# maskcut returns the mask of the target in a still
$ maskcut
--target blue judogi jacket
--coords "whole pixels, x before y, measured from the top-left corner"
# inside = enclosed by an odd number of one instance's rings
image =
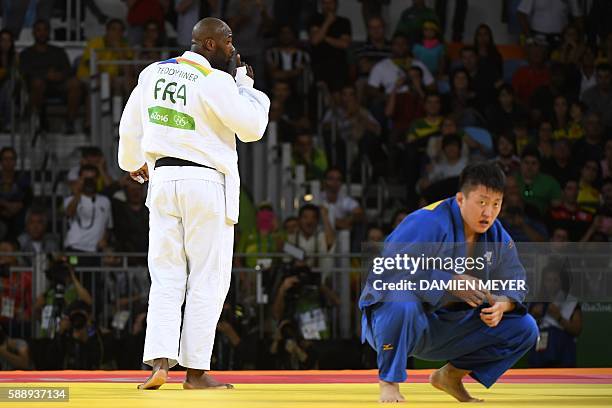
[[[420,255],[457,258],[466,256],[466,249],[463,220],[456,199],[452,197],[432,204],[408,215],[386,239],[381,256],[392,257],[396,254],[407,253],[416,256]],[[488,261],[477,277],[484,280],[525,280],[526,274],[520,261],[513,240],[499,221],[495,220],[492,226],[478,238],[476,245],[480,253],[473,253],[471,257],[486,255]],[[375,290],[372,282],[377,279],[387,281],[398,281],[402,279],[422,279],[444,281],[452,279],[454,273],[444,270],[420,270],[413,274],[374,275],[371,270],[359,300],[359,307],[363,312],[367,308],[380,302],[404,300],[400,297],[408,295],[394,292]],[[448,301],[459,300],[442,289],[430,289],[410,291],[410,299],[417,299],[429,305],[429,310],[436,310]],[[517,302],[515,313],[525,313],[525,308],[522,303],[527,291],[505,290],[491,292],[496,295],[505,296]],[[466,274],[474,275],[470,270]]]

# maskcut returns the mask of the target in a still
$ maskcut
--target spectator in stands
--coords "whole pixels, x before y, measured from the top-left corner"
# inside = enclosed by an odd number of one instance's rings
[[[591,160],[601,161],[603,157],[604,147],[604,129],[601,120],[601,116],[594,112],[587,114],[587,115],[584,121],[584,138],[577,141],[573,147],[573,156],[576,160],[577,164],[580,165],[586,160],[593,159]]]
[[[358,78],[367,83],[368,78],[375,64],[387,58],[391,58],[391,42],[385,36],[385,21],[378,15],[370,17],[367,21],[367,36],[366,41],[361,47],[356,50],[355,55],[357,60]]]
[[[18,56],[15,50],[14,37],[10,31],[4,29],[0,31],[0,119],[2,124],[0,126],[0,132],[8,131],[12,120],[11,116],[13,103],[12,98],[15,93],[15,89],[18,85],[17,82],[19,78],[17,74],[18,66]]]
[[[115,19],[111,19],[106,24],[106,31],[104,36],[92,38],[88,41],[86,46],[78,68],[77,75],[80,80],[86,82],[89,80],[91,74],[90,69],[90,62],[94,49],[96,54],[96,60],[104,60],[108,62],[98,67],[98,73],[107,73],[110,78],[112,95],[128,95],[131,91],[135,84],[134,67],[130,65],[121,65],[113,64],[112,61],[121,61],[133,59],[133,52],[124,38],[125,25],[121,20]]]
[[[603,235],[608,241],[612,240],[612,178],[608,178],[603,181],[601,191],[602,203],[597,210],[593,222],[581,240],[583,242],[587,242],[592,241],[592,238],[599,234]]]
[[[470,152],[470,147],[467,141],[472,139],[457,125],[457,117],[452,114],[445,116],[441,125],[439,134],[430,137],[427,146],[427,155],[430,162],[434,163],[438,163],[444,160],[444,156],[442,144],[443,138],[448,135],[458,135],[462,142],[461,153],[461,157],[469,158]]]
[[[586,90],[582,96],[582,100],[586,105],[590,112],[598,113],[601,117],[603,126],[608,130],[612,129],[612,64],[599,64],[596,69],[596,85]]]
[[[551,121],[553,126],[553,139],[568,138],[568,134],[570,122],[569,105],[568,98],[564,95],[558,95],[554,97]]]
[[[64,49],[49,44],[49,33],[50,27],[48,21],[40,20],[34,24],[33,31],[35,44],[23,50],[20,55],[20,68],[28,87],[30,95],[30,102],[33,112],[41,115],[41,126],[44,130],[48,127],[44,110],[46,97],[59,97],[66,98],[67,106],[66,129],[68,133],[74,132],[74,122],[77,116],[82,93],[81,87],[77,79],[73,77],[69,59]]]
[[[565,185],[566,182],[571,179],[576,179],[578,176],[578,172],[575,160],[572,160],[572,154],[569,140],[564,139],[561,139],[554,141],[553,146],[552,157],[543,163],[543,171],[547,174],[551,175],[558,181],[560,185]]]
[[[364,211],[356,200],[342,192],[343,174],[339,168],[331,167],[325,173],[323,181],[323,186],[321,206],[327,208],[330,223],[337,230],[355,230],[355,228],[362,225],[365,217]]]
[[[442,136],[442,156],[440,161],[432,163],[427,167],[419,183],[419,187],[420,191],[424,191],[433,184],[451,178],[458,177],[462,170],[467,164],[467,157],[462,155],[462,138],[457,134],[450,134]]]
[[[553,148],[553,127],[552,123],[548,120],[544,120],[540,122],[538,127],[537,142],[537,148],[541,159],[543,163],[551,159]]]
[[[334,263],[332,258],[319,257],[311,258],[312,256],[323,255],[333,252],[336,237],[335,230],[329,219],[329,210],[325,207],[321,207],[311,204],[305,204],[300,209],[298,215],[298,225],[299,229],[296,233],[287,236],[287,241],[303,250],[307,259],[305,264],[311,267],[321,267],[323,274],[323,282],[329,274],[329,270]],[[323,230],[318,228],[322,222]]]
[[[600,173],[598,160],[590,160],[585,161],[580,171],[578,199],[577,200],[578,204],[591,213],[595,213],[600,203],[600,193],[597,187]]]
[[[277,252],[282,249],[282,238],[278,230],[278,222],[272,206],[268,203],[261,203],[258,208],[256,214],[256,229],[241,240],[238,252],[248,254],[265,254]],[[246,257],[242,265],[253,269],[257,266],[259,259],[254,256]]]
[[[297,123],[303,116],[304,112],[303,106],[301,105],[299,96],[295,95],[295,90],[288,81],[278,80],[273,83],[271,91],[271,100],[280,102],[283,106],[284,111],[290,119]]]
[[[515,90],[518,100],[525,105],[529,105],[531,96],[537,88],[544,86],[548,86],[551,81],[551,74],[550,70],[546,64],[546,49],[542,45],[536,44],[531,44],[527,50],[527,57],[528,65],[518,68],[513,75],[512,80],[512,85]]]
[[[424,151],[429,137],[439,132],[444,118],[441,114],[442,105],[440,95],[434,92],[426,94],[424,102],[424,116],[415,120],[412,124],[406,136],[406,142],[421,152]]]
[[[521,25],[522,33],[529,42],[536,40],[541,41],[549,46],[553,49],[561,40],[561,33],[571,20],[570,17],[573,17],[581,22],[582,12],[577,0],[570,0],[561,2],[554,0],[522,0],[518,7],[518,19]]]
[[[149,22],[155,22],[163,31],[164,17],[168,11],[170,0],[124,0],[127,4],[128,10],[127,15],[128,31],[127,35],[130,44],[134,46],[142,43],[145,35],[146,27]]]
[[[143,31],[142,40],[136,54],[136,59],[149,62],[160,61],[162,58],[162,54],[160,50],[151,50],[153,49],[162,47],[164,44],[163,33],[158,22],[151,20],[144,24]],[[136,67],[136,75],[138,75],[149,64],[144,64]]]
[[[563,193],[560,203],[551,207],[549,211],[549,225],[551,229],[562,228],[568,231],[571,241],[579,241],[584,235],[593,221],[593,214],[579,205],[578,200],[579,185],[578,181],[574,179],[569,179],[563,186]]]
[[[551,53],[551,61],[565,65],[578,65],[586,48],[584,37],[582,33],[576,25],[568,25],[563,32],[561,44]]]
[[[350,20],[337,15],[337,0],[322,0],[321,5],[322,14],[317,13],[309,21],[309,36],[311,47],[312,66],[314,75],[316,81],[322,81],[332,93],[339,91],[348,82],[348,63],[346,51],[351,44],[351,37],[352,33]]]
[[[336,152],[336,165],[349,171],[360,170],[352,165],[361,163],[360,157],[368,156],[375,169],[376,174],[380,174],[380,168],[385,165],[380,148],[381,142],[381,127],[379,123],[367,109],[359,104],[356,88],[352,86],[346,86],[342,89],[341,98],[341,105],[337,107],[332,107],[328,110],[323,118],[323,125],[330,132],[337,132],[336,142],[334,147],[330,133],[326,133],[328,149]]]
[[[232,31],[234,44],[238,47],[236,53],[240,54],[241,61],[247,63],[253,67],[254,72],[263,72],[265,63],[264,59],[265,41],[265,37],[270,35],[274,28],[274,22],[272,18],[266,1],[260,0],[227,0],[225,6],[225,18]],[[260,83],[265,81],[264,74],[259,77]]]
[[[423,30],[423,25],[427,20],[438,22],[437,16],[434,10],[426,7],[424,0],[413,0],[412,6],[403,11],[398,22],[395,30],[395,34],[401,34],[410,40],[410,45],[420,41]]]
[[[496,150],[498,154],[495,160],[507,176],[516,173],[520,168],[520,158],[516,155],[514,138],[513,138],[511,133],[503,133],[498,136],[497,141]]]
[[[67,251],[76,252],[95,252],[103,250],[108,245],[109,231],[113,226],[113,222],[110,199],[96,192],[96,181],[99,176],[99,170],[93,165],[83,165],[79,173],[79,178],[74,189],[74,194],[64,199],[64,208],[66,217],[69,224],[67,233],[64,241],[64,245]],[[91,266],[97,264],[97,259],[89,257],[79,258],[79,265],[87,264]]]
[[[549,82],[536,88],[531,95],[529,101],[530,114],[532,123],[536,123],[544,119],[549,119],[554,117],[554,107],[555,98],[562,95],[565,96],[568,100],[577,98],[578,89],[578,85],[577,81],[571,81],[571,76],[567,68],[559,64],[553,64],[549,70],[550,78]]]
[[[325,154],[323,150],[314,146],[312,134],[304,132],[296,136],[292,150],[292,167],[299,165],[305,166],[306,181],[318,179],[318,180],[322,179],[328,166],[328,162]]]
[[[522,119],[515,122],[512,127],[512,131],[516,145],[516,150],[518,155],[522,156],[523,151],[529,146],[535,143],[533,139],[526,119]]]
[[[541,162],[540,155],[535,148],[526,148],[521,156],[521,163],[520,170],[517,174],[517,180],[522,196],[526,203],[533,205],[538,209],[541,216],[547,214],[549,206],[556,204],[561,197],[561,189],[558,182],[552,177],[540,171]]]
[[[18,252],[18,247],[17,243],[13,241],[4,240],[0,242],[0,253],[6,253],[0,256],[0,296],[2,299],[2,307],[0,315],[0,322],[5,325],[10,326],[11,332],[29,336],[31,331],[32,301],[32,271],[11,271],[11,268],[20,266],[19,259],[14,255],[9,253]]]
[[[298,47],[296,35],[290,25],[284,25],[279,28],[278,45],[266,51],[266,67],[267,73],[272,81],[283,81],[289,83],[294,93],[303,95],[309,84],[305,77],[310,67],[310,55],[305,51]]]
[[[417,67],[421,69],[422,75],[422,81],[426,88],[432,88],[434,85],[434,79],[432,75],[425,65],[420,61],[412,57],[409,50],[408,38],[402,34],[398,34],[393,37],[391,46],[392,56],[379,62],[373,67],[368,80],[368,84],[370,88],[370,94],[376,94],[382,90],[387,95],[391,93],[401,77],[406,77],[411,67]],[[410,81],[405,81],[403,86],[397,91],[398,93],[407,92]]]
[[[20,173],[16,169],[17,155],[14,147],[3,147],[0,151],[0,221],[7,227],[6,236],[11,239],[16,239],[23,229],[25,211],[31,202],[32,194],[29,177],[25,174]]]
[[[112,210],[114,230],[114,235],[116,239],[116,244],[118,252],[139,252],[143,253],[148,251],[149,212],[146,206],[144,205],[145,197],[144,189],[142,185],[128,177],[123,177],[123,189],[125,193],[126,201],[121,201],[114,199],[112,201]]]
[[[505,192],[504,199],[499,219],[514,241],[519,242],[544,242],[547,238],[547,233],[546,226],[537,218],[531,216],[526,209],[525,202],[518,192]]]
[[[555,138],[560,137],[565,137],[571,141],[572,143],[583,138],[585,133],[583,123],[584,114],[586,111],[586,107],[582,102],[575,101],[570,104],[569,115],[569,122],[568,127],[565,134],[560,134],[555,136]]]
[[[30,350],[27,342],[24,338],[9,337],[4,329],[0,324],[0,371],[29,370],[33,368],[33,365],[30,358]]]
[[[393,143],[402,138],[414,120],[424,115],[423,102],[426,93],[423,81],[423,70],[417,66],[411,66],[406,76],[399,77],[387,97],[385,104],[385,116],[391,119],[391,140]]]
[[[448,95],[447,110],[457,118],[459,125],[464,126],[476,126],[482,124],[481,115],[475,109],[476,101],[476,97],[469,74],[464,68],[457,68],[450,74],[450,94]]]
[[[541,272],[542,280],[541,290],[537,297],[546,301],[530,304],[529,312],[538,322],[540,333],[537,344],[528,356],[530,367],[576,367],[576,340],[582,329],[582,315],[580,305],[574,297],[570,295],[570,273],[564,265],[548,264]]]
[[[501,54],[498,49],[494,40],[493,33],[489,25],[485,24],[480,24],[474,34],[473,46],[479,59],[479,64],[496,68],[498,77],[501,77],[503,70],[503,59]]]
[[[602,178],[604,179],[612,177],[612,139],[608,139],[606,142],[604,152],[604,158],[600,161],[600,166],[602,174]]]
[[[282,233],[284,237],[285,238],[290,235],[296,234],[298,232],[299,226],[298,222],[298,218],[294,216],[291,216],[286,218],[283,222],[283,228]]]
[[[22,252],[33,252],[38,254],[43,253],[52,253],[60,250],[60,243],[59,238],[54,234],[47,232],[48,226],[48,221],[47,212],[45,208],[41,206],[32,206],[28,211],[25,218],[25,231],[17,238]]]
[[[413,45],[412,50],[414,57],[423,62],[434,77],[440,77],[446,73],[447,59],[446,52],[446,45],[443,43],[440,32],[440,28],[435,21],[427,20],[423,24],[421,41]]]
[[[508,84],[504,84],[497,90],[497,99],[494,104],[486,108],[487,128],[491,130],[492,133],[498,135],[503,133],[512,128],[515,123],[526,120],[527,113],[523,108],[515,99],[514,89]]]
[[[99,175],[96,181],[96,191],[101,192],[105,189],[110,187],[114,182],[108,171],[105,158],[100,148],[96,146],[89,146],[81,149],[81,157],[79,165],[72,167],[67,174],[67,180],[71,189],[74,194],[74,187],[80,178],[79,175],[81,167],[85,165],[90,165],[96,167],[98,170]]]
[[[462,66],[469,74],[475,95],[475,106],[481,112],[485,112],[486,107],[494,103],[497,94],[496,87],[498,83],[501,85],[501,77],[496,67],[488,63],[484,60],[479,59],[476,48],[470,46],[466,46],[461,49],[460,55]]]
[[[585,91],[590,88],[596,85],[596,78],[595,61],[596,53],[592,47],[587,46],[581,56],[580,63],[578,66],[580,75],[580,85],[579,94],[581,101]]]

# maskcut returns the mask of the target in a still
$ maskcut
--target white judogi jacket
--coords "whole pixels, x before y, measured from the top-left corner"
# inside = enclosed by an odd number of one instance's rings
[[[237,223],[239,207],[239,178],[235,134],[242,142],[252,142],[261,139],[267,126],[270,100],[264,93],[253,88],[253,80],[246,75],[246,67],[239,68],[235,80],[228,73],[212,68],[207,59],[196,53],[187,51],[180,57],[154,63],[143,70],[122,114],[119,130],[120,136],[118,158],[120,167],[126,171],[136,171],[147,162],[151,184],[155,182],[154,162],[160,157],[174,157],[213,167],[225,175],[226,217],[233,223]]]

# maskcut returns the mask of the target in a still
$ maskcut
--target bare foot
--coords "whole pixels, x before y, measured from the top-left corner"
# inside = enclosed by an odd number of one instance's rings
[[[461,402],[484,402],[484,400],[475,398],[470,395],[462,383],[462,378],[470,371],[457,369],[449,363],[434,372],[430,375],[430,381],[431,385],[438,389],[443,391],[452,396]]]
[[[148,379],[142,384],[138,385],[138,389],[147,390],[156,390],[160,388],[167,380],[168,376],[168,359],[156,359],[153,366],[152,373]]]
[[[379,402],[384,403],[390,403],[405,402],[405,398],[399,391],[399,384],[397,383],[380,380],[379,383],[380,395]]]
[[[235,387],[231,384],[223,383],[219,382],[209,375],[203,370],[188,369],[186,374],[186,378],[183,384],[183,389],[232,389]]]

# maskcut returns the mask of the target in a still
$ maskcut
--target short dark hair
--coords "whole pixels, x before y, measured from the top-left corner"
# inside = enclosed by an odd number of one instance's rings
[[[95,146],[86,146],[81,149],[81,155],[83,158],[88,157],[99,157],[103,156],[103,152],[102,151],[99,147]]]
[[[125,23],[120,19],[116,18],[112,18],[106,22],[105,27],[107,29],[109,29],[111,25],[115,24],[119,24],[122,28],[124,31],[125,29]]]
[[[541,156],[538,150],[535,146],[531,145],[525,147],[521,155],[521,160],[525,159],[527,157],[532,157],[536,158],[540,163],[541,161]]]
[[[459,181],[459,190],[465,193],[467,193],[478,186],[482,185],[486,188],[494,191],[504,193],[506,177],[503,171],[495,161],[482,161],[467,165],[460,174]]]
[[[50,22],[46,19],[44,19],[40,18],[42,19],[37,19],[34,23],[32,27],[34,27],[38,25],[43,25],[48,29],[50,29]]]
[[[300,208],[298,213],[298,217],[302,217],[303,213],[307,211],[312,211],[316,213],[317,218],[320,218],[320,211],[319,207],[313,204],[305,204]]]
[[[475,47],[473,46],[469,46],[469,45],[461,48],[460,53],[461,54],[465,52],[472,52],[476,54],[477,54],[477,51]]]
[[[99,175],[99,171],[97,167],[92,165],[82,165],[79,170],[79,176],[81,176],[84,172],[88,171],[95,172],[98,177]]]
[[[12,152],[15,157],[16,159],[17,157],[17,153],[15,149],[11,146],[6,146],[1,148],[0,151],[0,158],[2,158],[6,152]]]
[[[462,146],[462,141],[461,136],[455,133],[451,133],[453,134],[448,134],[443,136],[442,139],[442,148],[444,148],[449,145],[454,144],[456,144],[461,150]]]
[[[338,172],[341,176],[342,179],[344,179],[344,174],[341,168],[336,166],[334,166],[327,168],[327,169],[324,173],[324,178],[328,178],[326,177],[332,172]]]

